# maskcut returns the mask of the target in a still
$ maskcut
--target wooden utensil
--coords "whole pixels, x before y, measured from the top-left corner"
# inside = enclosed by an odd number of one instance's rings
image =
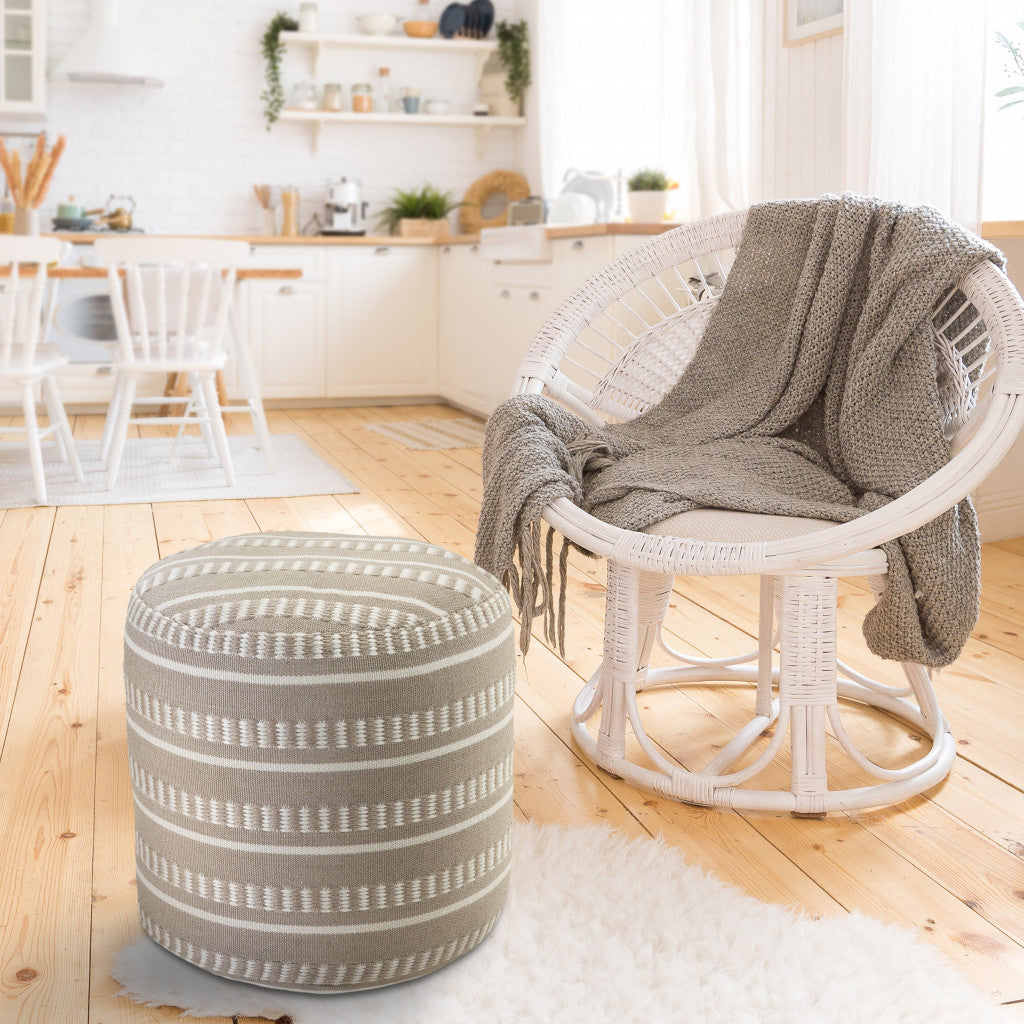
[[[0,165],[4,172],[13,203],[17,210],[38,209],[46,196],[58,162],[66,145],[66,137],[61,134],[48,155],[45,148],[45,134],[41,132],[37,138],[33,152],[22,178],[21,157],[17,150],[8,151],[0,138]]]

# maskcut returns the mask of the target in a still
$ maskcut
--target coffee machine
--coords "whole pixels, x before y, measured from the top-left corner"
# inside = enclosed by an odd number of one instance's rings
[[[361,189],[359,183],[342,178],[340,182],[328,184],[324,223],[321,229],[321,235],[362,235],[366,233],[366,214],[368,203],[361,200]]]

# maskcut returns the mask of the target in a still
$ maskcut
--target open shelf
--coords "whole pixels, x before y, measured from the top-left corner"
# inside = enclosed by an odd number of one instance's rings
[[[416,125],[462,125],[485,129],[496,127],[517,127],[525,124],[525,117],[480,116],[464,114],[451,114],[439,115],[423,113],[414,114],[341,112],[319,110],[285,109],[279,115],[280,120],[322,124],[333,123],[360,123]]]
[[[440,36],[424,39],[391,34],[387,35],[285,32],[280,33],[281,42],[311,49],[313,79],[320,80],[320,54],[325,49],[367,49],[456,54],[473,57],[478,82],[488,57],[497,50],[498,43],[492,39],[477,40],[457,38],[449,39]],[[279,120],[308,124],[313,128],[313,151],[318,151],[322,126],[336,124],[421,125],[473,127],[476,131],[478,153],[482,151],[487,136],[495,127],[516,128],[525,125],[526,119],[521,116],[478,116],[470,114],[427,114],[335,112],[318,109],[284,109],[279,116]]]
[[[428,38],[416,38],[403,35],[340,34],[328,33],[308,33],[284,31],[279,34],[282,42],[318,47],[328,46],[407,50],[442,50],[450,52],[477,53],[490,53],[498,47],[494,39],[475,40],[459,38],[450,39],[439,36]]]

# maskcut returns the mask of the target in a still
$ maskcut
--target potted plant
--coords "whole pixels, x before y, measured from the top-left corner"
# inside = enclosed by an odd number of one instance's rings
[[[632,221],[636,223],[661,223],[665,216],[669,194],[672,184],[664,171],[645,167],[631,175],[627,181],[629,209]]]
[[[448,237],[450,230],[448,214],[464,204],[455,201],[451,192],[443,192],[429,184],[424,184],[422,188],[415,190],[394,189],[388,206],[383,209],[377,219],[378,225],[387,228],[389,233],[405,237],[426,237],[438,239]]]
[[[284,95],[281,80],[281,61],[284,51],[284,46],[280,39],[280,32],[285,31],[296,31],[299,26],[296,20],[283,12],[278,12],[265,30],[261,43],[261,53],[264,59],[265,87],[261,97],[264,103],[264,115],[267,131],[277,119],[284,104]]]
[[[497,56],[505,73],[504,88],[509,100],[514,106],[513,115],[520,114],[526,89],[532,83],[527,23],[523,20],[516,22],[502,20],[497,23],[496,30],[498,42]]]

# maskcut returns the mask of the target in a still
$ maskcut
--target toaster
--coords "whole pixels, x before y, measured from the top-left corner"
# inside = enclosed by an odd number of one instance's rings
[[[545,215],[545,206],[544,201],[541,197],[531,196],[524,199],[511,202],[508,206],[508,226],[536,225],[544,223]]]

